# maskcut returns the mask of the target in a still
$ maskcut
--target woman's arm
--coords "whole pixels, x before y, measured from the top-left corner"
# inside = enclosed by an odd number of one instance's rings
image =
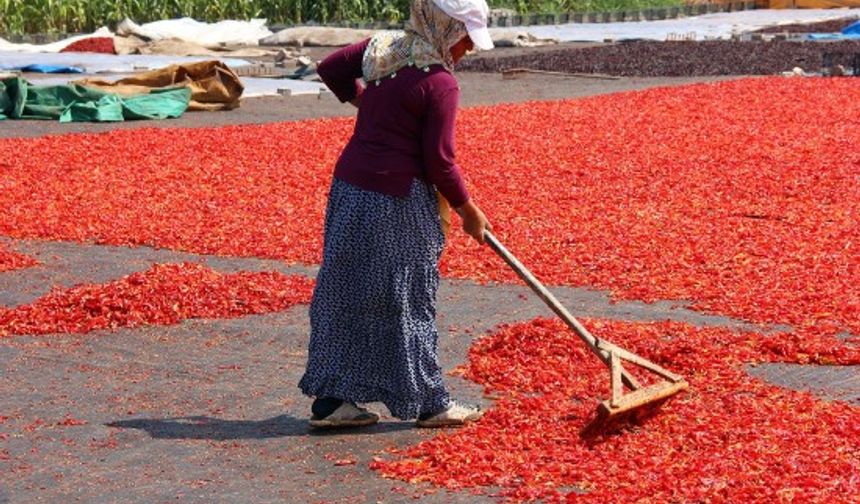
[[[358,107],[363,89],[360,80],[362,76],[362,63],[364,51],[369,43],[369,39],[362,42],[345,47],[329,55],[318,65],[317,72],[326,85],[342,103],[349,102]]]
[[[428,92],[422,136],[422,145],[426,175],[429,182],[433,184],[454,208],[462,206],[469,198],[460,170],[455,159],[454,129],[459,98],[459,89],[454,85],[434,86]]]
[[[483,231],[491,229],[488,220],[480,209],[470,198],[465,186],[460,169],[455,161],[454,129],[459,99],[459,89],[452,77],[448,76],[451,81],[442,83],[437,87],[432,88],[429,94],[423,134],[423,149],[428,181],[434,184],[462,219],[464,231],[480,243],[484,243]]]

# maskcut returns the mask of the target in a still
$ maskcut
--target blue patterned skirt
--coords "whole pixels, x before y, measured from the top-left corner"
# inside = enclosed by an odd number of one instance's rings
[[[330,191],[326,213],[323,258],[310,308],[311,331],[307,369],[299,385],[304,394],[316,397],[331,397],[356,403],[383,402],[395,418],[414,419],[421,413],[438,411],[447,407],[450,399],[443,382],[437,356],[436,295],[439,283],[438,263],[444,244],[435,189],[423,181],[415,179],[408,197],[402,198],[364,190],[334,178]]]

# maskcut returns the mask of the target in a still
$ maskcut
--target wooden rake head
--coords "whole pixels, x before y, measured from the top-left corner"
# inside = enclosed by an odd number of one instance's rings
[[[599,403],[595,417],[581,430],[580,435],[586,438],[618,431],[628,426],[640,424],[659,411],[660,406],[672,397],[688,388],[688,383],[681,377],[638,355],[623,349],[606,341],[595,338],[595,347],[598,355],[610,369],[610,382],[611,394],[610,398]],[[623,367],[625,361],[645,369],[661,377],[660,381],[652,385],[644,386]],[[625,386],[630,391],[625,393]]]

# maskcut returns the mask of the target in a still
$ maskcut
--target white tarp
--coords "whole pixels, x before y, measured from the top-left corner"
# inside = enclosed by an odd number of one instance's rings
[[[272,35],[271,31],[266,27],[266,19],[254,19],[247,21],[226,20],[215,23],[200,22],[190,18],[164,20],[139,25],[128,19],[124,20],[117,28],[117,35],[134,35],[151,40],[176,39],[192,42],[208,48],[218,47],[224,45],[258,45],[259,40]]]
[[[765,9],[709,14],[692,17],[654,21],[602,23],[575,23],[551,26],[529,26],[528,31],[534,35],[543,38],[554,38],[562,42],[577,41],[594,41],[636,39],[643,39],[664,41],[672,34],[684,35],[694,33],[696,41],[708,38],[729,39],[733,33],[740,33],[777,25],[818,22],[855,16],[860,16],[860,9],[854,9]]]
[[[377,31],[365,29],[355,29],[339,27],[311,26],[296,27],[286,28],[259,41],[262,45],[313,46],[343,46],[356,43],[372,36]]]
[[[95,37],[113,37],[113,33],[106,27],[102,27],[92,34],[88,34],[75,36],[56,42],[48,44],[29,44],[23,43],[19,44],[10,42],[0,37],[0,52],[38,53],[57,53],[72,43],[83,39]],[[4,63],[4,59],[0,59],[0,64]]]
[[[542,38],[538,37],[529,31],[513,29],[491,29],[490,32],[493,43],[497,47],[533,47],[554,44],[559,40],[548,38]]]
[[[208,48],[216,48],[226,45],[258,45],[258,40],[273,35],[267,27],[265,19],[255,19],[248,21],[228,20],[210,24],[196,21],[190,18],[166,20],[138,25],[127,18],[117,28],[117,35],[134,35],[152,40],[175,39],[192,42]],[[73,42],[91,37],[114,37],[113,33],[105,26],[93,33],[75,36],[57,42],[45,44],[12,43],[0,37],[0,51],[5,52],[36,53],[58,53]]]
[[[259,78],[239,77],[245,88],[242,96],[246,98],[264,96],[270,96],[279,95],[278,89],[289,89],[292,96],[303,95],[318,95],[321,90],[328,90],[322,82],[305,81],[289,79],[281,79]]]
[[[336,27],[312,26],[303,26],[299,27],[286,28],[260,41],[263,45],[310,46],[336,47],[353,44],[368,38],[377,32],[373,30]],[[546,40],[536,37],[525,29],[500,28],[502,29],[491,29],[490,33],[494,43],[500,47],[522,47],[542,45],[556,42],[552,40]]]
[[[490,29],[491,38],[500,46],[520,46],[541,45],[554,40],[562,42],[575,41],[594,41],[635,39],[666,40],[671,36],[695,34],[695,39],[702,40],[709,38],[729,38],[734,34],[785,24],[818,22],[860,15],[860,9],[823,9],[781,10],[762,9],[725,13],[716,13],[676,19],[655,21],[603,23],[573,23],[562,25],[534,26]],[[374,31],[344,28],[307,26],[287,28],[261,41],[262,45],[340,46],[358,42],[372,35]]]
[[[244,87],[242,98],[282,95],[277,90],[282,89],[289,89],[292,96],[305,95],[318,95],[322,89],[326,89],[324,84],[317,82],[283,79],[240,77],[240,80]],[[33,85],[66,85],[72,80],[77,80],[95,76],[77,74],[71,78],[67,77],[47,76],[28,79]],[[113,81],[132,76],[132,74],[120,74],[105,80]]]
[[[116,55],[96,53],[25,53],[0,51],[0,70],[6,70],[19,68],[34,64],[79,67],[83,69],[87,74],[106,73],[127,73],[142,70],[153,70],[175,64],[211,60],[213,56],[189,57],[158,55]],[[220,60],[232,68],[249,65],[248,60],[224,58]]]

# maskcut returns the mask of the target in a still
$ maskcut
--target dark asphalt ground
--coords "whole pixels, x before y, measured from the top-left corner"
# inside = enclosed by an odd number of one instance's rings
[[[169,327],[154,326],[83,335],[21,336],[0,340],[0,416],[9,418],[0,424],[0,503],[61,502],[408,502],[421,495],[421,502],[480,502],[492,499],[467,493],[433,492],[431,488],[382,479],[368,469],[368,462],[387,447],[412,444],[433,434],[387,417],[377,426],[367,430],[328,434],[311,433],[305,421],[310,402],[295,387],[304,367],[308,331],[307,306],[299,306],[283,312],[228,320],[193,320]],[[315,266],[289,266],[277,261],[205,256],[146,248],[111,247],[72,243],[0,239],[12,248],[36,257],[41,266],[0,274],[0,305],[11,306],[30,302],[56,286],[70,286],[83,282],[103,283],[157,263],[196,261],[221,271],[272,270],[313,276]],[[439,297],[440,361],[447,371],[462,363],[473,338],[500,324],[552,314],[525,286],[483,285],[459,281],[444,281]],[[328,95],[320,99],[299,97],[249,100],[236,112],[190,114],[173,122],[111,125],[65,125],[35,121],[0,122],[0,136],[18,137],[77,131],[103,131],[119,127],[193,127],[277,121],[353,113]],[[570,97],[689,82],[685,79],[627,79],[608,81],[531,76],[506,82],[496,75],[462,74],[463,105]],[[605,292],[559,287],[552,289],[575,315],[645,321],[672,319],[699,325],[750,328],[732,319],[704,315],[685,309],[684,302],[611,304]],[[860,370],[854,367],[768,365],[749,369],[752,374],[782,386],[811,391],[824,398],[860,402]],[[450,375],[446,381],[458,399],[490,406],[476,385]],[[67,415],[86,422],[82,425],[58,426]],[[354,460],[356,464],[336,465],[338,460]]]

